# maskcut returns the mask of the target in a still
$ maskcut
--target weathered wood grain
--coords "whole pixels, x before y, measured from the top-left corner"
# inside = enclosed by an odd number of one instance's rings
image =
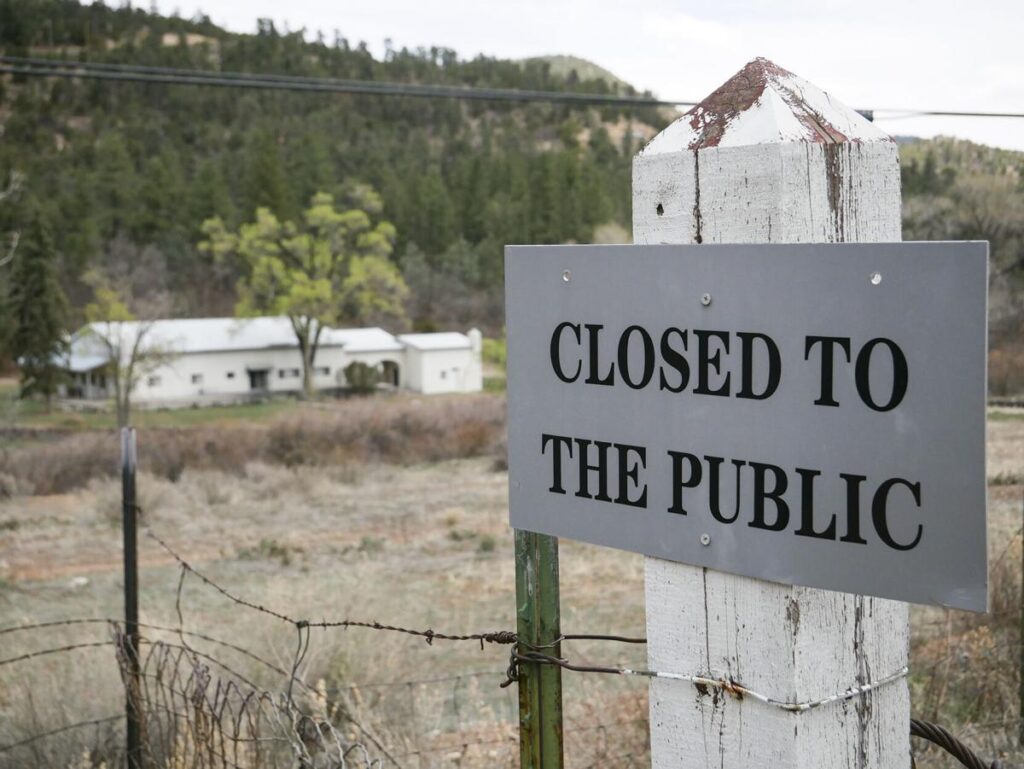
[[[895,143],[870,123],[811,84],[762,59],[755,60],[692,111],[657,136],[633,161],[634,242],[639,243],[776,243],[897,241],[901,239],[899,161]],[[646,562],[646,594],[649,661],[651,669],[732,679],[775,698],[790,701],[814,700],[891,674],[907,663],[909,636],[907,605],[887,600],[775,584],[650,558]],[[841,703],[797,714],[676,681],[654,679],[650,691],[652,766],[656,769],[750,769],[754,767],[824,769],[904,769],[910,765],[908,688],[905,679]]]

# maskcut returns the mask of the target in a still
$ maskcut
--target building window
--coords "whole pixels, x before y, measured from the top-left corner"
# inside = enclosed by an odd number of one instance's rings
[[[325,366],[323,367],[316,367],[314,370],[316,375],[325,376],[330,376],[330,367]]]
[[[147,380],[147,385],[150,387],[156,387],[160,386],[161,382],[161,377],[157,376],[149,376]]]
[[[300,375],[300,371],[297,367],[292,369],[279,369],[278,374],[280,379],[291,378],[298,378]]]
[[[235,372],[231,371],[228,371],[226,375],[228,379],[234,379],[235,377]]]
[[[203,374],[191,374],[191,383],[197,385],[201,385],[203,382]]]

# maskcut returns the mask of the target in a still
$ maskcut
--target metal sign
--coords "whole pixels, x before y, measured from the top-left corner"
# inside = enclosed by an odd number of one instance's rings
[[[778,582],[978,610],[987,604],[985,447],[987,243],[894,243],[890,244],[510,247],[506,250],[510,520],[514,528],[565,537]]]

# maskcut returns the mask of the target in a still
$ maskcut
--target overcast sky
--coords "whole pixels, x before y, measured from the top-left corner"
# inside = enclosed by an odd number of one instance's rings
[[[736,0],[646,2],[606,0],[213,0],[158,0],[160,11],[190,15],[197,7],[231,31],[254,32],[257,17],[268,17],[292,29],[322,30],[329,40],[336,28],[352,42],[366,41],[379,56],[388,37],[396,47],[439,46],[454,48],[463,59],[480,54],[510,58],[569,53],[595,62],[637,87],[667,99],[700,100],[752,58],[761,55],[806,78],[854,108],[881,108],[1024,112],[1024,3],[1019,0],[859,0],[782,0],[759,2]],[[1024,151],[1024,119],[922,118],[883,119],[876,122],[891,134],[951,135]]]

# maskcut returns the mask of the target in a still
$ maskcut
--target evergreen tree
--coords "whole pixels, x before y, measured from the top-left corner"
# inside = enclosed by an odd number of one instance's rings
[[[235,212],[227,184],[219,165],[210,158],[200,163],[190,188],[188,203],[189,227],[189,235],[194,237],[204,220],[213,217],[218,217],[227,222],[234,224]]]
[[[251,216],[260,208],[266,208],[279,219],[286,220],[292,218],[293,212],[282,160],[276,137],[270,132],[260,130],[251,135],[246,145],[245,158],[245,175],[242,192],[243,216],[247,218]]]
[[[344,198],[343,179],[359,178],[381,191],[386,207],[378,215],[397,227],[396,255],[417,244],[431,272],[450,289],[435,302],[439,313],[456,304],[481,310],[472,322],[493,329],[500,325],[500,304],[490,300],[502,287],[502,250],[505,243],[586,241],[595,228],[610,221],[628,224],[630,153],[621,151],[618,135],[628,111],[620,107],[554,106],[309,94],[140,85],[92,81],[15,78],[2,84],[0,98],[7,117],[0,149],[0,171],[15,165],[26,173],[51,218],[62,283],[76,309],[90,300],[86,276],[92,269],[117,275],[112,244],[124,240],[158,255],[178,311],[206,315],[223,313],[239,299],[235,287],[246,271],[238,261],[215,262],[196,248],[202,221],[217,216],[233,231],[264,206],[281,222],[300,222],[304,205],[317,190]],[[391,49],[384,60],[375,60],[365,44],[350,43],[337,34],[332,47],[262,21],[256,34],[235,34],[218,28],[205,17],[167,18],[138,6],[73,0],[0,0],[0,47],[13,54],[33,47],[80,52],[94,62],[338,78],[630,94],[630,88],[595,79],[582,70],[559,74],[545,61],[522,63],[483,57],[467,60],[444,48]],[[657,129],[666,122],[655,110],[634,110],[634,121]],[[181,43],[189,35],[204,35],[209,44]]]
[[[95,148],[93,189],[96,205],[95,216],[101,236],[108,239],[116,236],[119,232],[130,229],[135,223],[139,181],[125,137],[119,131],[113,131],[99,138]]]
[[[55,263],[56,259],[50,226],[38,204],[32,199],[27,205],[27,224],[20,241],[10,286],[9,304],[13,327],[10,349],[12,357],[17,361],[21,374],[21,396],[42,395],[48,406],[59,385],[66,377],[60,361],[67,351],[65,328],[68,312],[67,302],[58,281]]]

